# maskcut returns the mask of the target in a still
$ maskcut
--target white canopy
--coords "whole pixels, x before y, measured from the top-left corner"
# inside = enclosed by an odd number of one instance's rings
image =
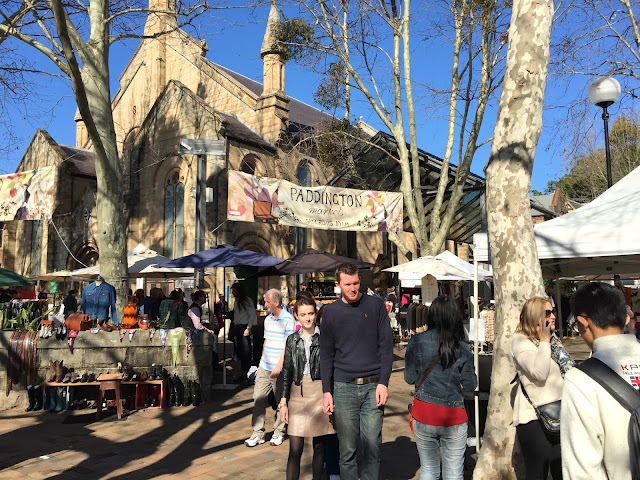
[[[473,265],[465,261],[448,251],[445,251],[433,257],[444,262],[448,265],[464,273],[464,275],[457,274],[452,271],[445,275],[435,274],[435,278],[440,281],[453,280],[473,280]],[[424,264],[419,259],[414,261],[399,265],[398,277],[401,282],[402,286],[408,288],[421,286],[422,277],[432,272],[425,270]],[[492,271],[479,268],[478,272],[480,281],[489,280],[492,275]]]
[[[437,256],[424,256],[415,260],[382,270],[388,272],[395,272],[403,274],[409,274],[414,277],[420,279],[427,275],[432,275],[438,280],[473,280],[473,274],[469,274],[456,266]]]
[[[534,231],[539,256],[545,277],[574,277],[580,275],[604,275],[610,278],[614,273],[629,274],[640,274],[640,167],[638,167],[593,201],[574,211],[560,217],[535,225]],[[489,259],[488,243],[486,234],[474,234],[474,258],[481,262]]]
[[[149,249],[140,243],[138,246],[127,255],[129,275],[132,277],[148,277],[152,278],[175,277],[189,277],[193,276],[193,268],[171,268],[167,267],[159,268],[153,268],[154,265],[172,260],[159,254],[153,250]],[[100,274],[100,264],[76,270],[72,272],[74,276],[94,277]]]

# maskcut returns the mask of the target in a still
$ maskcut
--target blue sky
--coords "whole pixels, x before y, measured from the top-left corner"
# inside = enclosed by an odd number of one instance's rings
[[[50,115],[36,115],[14,112],[11,119],[21,142],[0,162],[2,173],[11,172],[15,170],[37,127],[46,129],[59,144],[75,145],[75,124],[73,119],[76,108],[74,99],[68,83],[62,80],[47,80],[40,88],[42,100],[38,100],[31,111],[48,110],[50,105],[55,105]],[[222,33],[217,27],[215,33],[199,34],[191,33],[195,36],[206,39],[209,46],[208,59],[258,81],[262,80],[262,63],[260,57],[260,49],[265,29],[268,7],[263,7],[253,12],[254,19],[239,25],[225,27]],[[562,79],[550,77],[547,90],[547,98],[544,116],[544,127],[538,146],[532,179],[532,188],[543,191],[548,181],[558,179],[564,172],[562,131],[558,129],[558,122],[562,122],[566,114],[564,109],[556,107],[567,97],[567,86]],[[432,47],[429,52],[429,62],[423,62],[420,55],[414,53],[413,70],[415,80],[433,82],[445,87],[449,82],[450,59],[445,48]],[[317,88],[321,79],[316,75],[304,70],[290,62],[286,68],[286,94],[314,106],[313,93]],[[443,156],[447,124],[438,113],[427,118],[423,115],[419,116],[419,144],[421,148],[437,156]],[[137,42],[115,46],[111,53],[112,95],[117,91],[119,74],[135,49]],[[359,117],[377,128],[382,128],[381,122],[368,106],[362,103],[354,105],[353,116]],[[473,172],[482,176],[489,152],[489,144],[477,151],[472,167]],[[496,118],[495,106],[487,109],[480,141],[490,138]],[[575,95],[584,95],[582,88],[588,78],[575,81],[571,88]],[[589,112],[592,118],[599,116],[595,106]],[[610,112],[613,120],[617,114],[614,107]],[[41,64],[49,68],[48,61],[43,59]],[[418,54],[421,45],[414,46]],[[429,67],[438,64],[438,69]]]

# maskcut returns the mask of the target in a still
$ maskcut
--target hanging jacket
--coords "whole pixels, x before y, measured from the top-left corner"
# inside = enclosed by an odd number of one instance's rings
[[[300,330],[288,336],[286,340],[284,362],[282,371],[283,377],[283,392],[282,397],[288,399],[290,395],[290,390],[292,382],[299,386],[301,384],[306,363],[306,356],[304,342],[304,338]],[[315,333],[311,338],[309,365],[310,375],[312,380],[320,380],[320,366],[319,333]]]

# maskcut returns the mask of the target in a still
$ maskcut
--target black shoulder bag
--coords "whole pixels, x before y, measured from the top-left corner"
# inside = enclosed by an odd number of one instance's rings
[[[525,389],[519,376],[517,374],[519,384],[524,395],[536,412],[539,422],[543,428],[544,431],[551,436],[560,436],[560,422],[561,400],[560,400],[537,406],[533,404]]]
[[[631,475],[632,480],[640,480],[640,393],[608,366],[600,360],[592,357],[586,360],[576,367],[585,373],[600,385],[631,414],[628,429],[628,443],[629,443]]]

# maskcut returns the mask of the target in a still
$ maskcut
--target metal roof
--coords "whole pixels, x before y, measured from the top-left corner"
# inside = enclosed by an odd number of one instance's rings
[[[360,187],[373,188],[388,191],[399,191],[401,180],[400,164],[393,158],[396,154],[396,141],[392,136],[384,132],[379,132],[369,140],[369,145],[358,158],[356,162],[357,175],[362,179],[366,179],[366,184],[361,184]],[[471,243],[473,234],[483,230],[483,203],[481,199],[485,191],[486,179],[470,172],[465,182],[463,197],[455,213],[447,238],[459,242]],[[439,183],[443,160],[419,148],[421,182],[426,211],[425,223],[429,229],[431,221],[430,216]],[[449,172],[449,180],[443,208],[447,208],[457,169],[456,165],[450,163]],[[404,231],[412,231],[408,216],[405,215],[404,226]]]

